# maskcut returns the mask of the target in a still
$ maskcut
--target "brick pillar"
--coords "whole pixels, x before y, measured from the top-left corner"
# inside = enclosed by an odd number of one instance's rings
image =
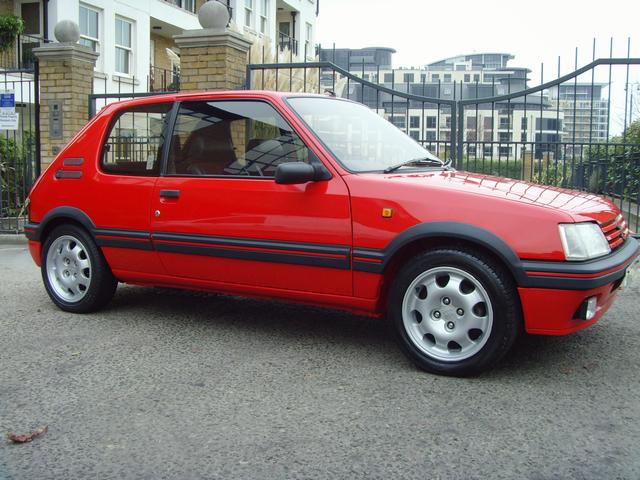
[[[181,90],[225,90],[242,88],[245,82],[247,61],[247,55],[252,42],[236,32],[211,28],[206,29],[190,30],[174,37],[176,44],[180,48],[181,64]]]
[[[88,97],[92,92],[93,73],[98,54],[87,47],[74,43],[50,43],[32,50],[38,59],[39,67],[40,95],[41,166],[43,171],[67,142],[87,123],[88,113]],[[60,109],[61,124],[54,121],[57,109]]]

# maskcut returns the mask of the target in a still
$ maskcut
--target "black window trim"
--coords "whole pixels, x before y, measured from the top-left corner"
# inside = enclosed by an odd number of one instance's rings
[[[316,162],[331,174],[328,179],[334,177],[329,168],[322,161],[317,153],[305,142],[300,134],[296,129],[286,118],[276,105],[266,99],[258,98],[219,98],[198,99],[176,100],[166,123],[169,141],[163,141],[161,161],[159,176],[169,178],[192,178],[197,179],[201,178],[212,179],[245,179],[243,180],[275,181],[275,176],[228,175],[211,175],[171,174],[167,173],[169,155],[174,131],[180,108],[183,103],[204,102],[260,102],[265,103],[275,110],[276,112],[298,137],[307,150],[310,152],[310,164]]]
[[[175,100],[167,100],[165,101],[160,101],[131,106],[132,105],[125,105],[116,111],[112,116],[101,142],[97,160],[99,172],[106,175],[131,177],[142,178],[158,178],[162,172],[162,165],[166,144],[167,135],[170,131],[168,127],[175,105]],[[112,172],[104,169],[103,162],[106,144],[114,128],[116,123],[123,114],[130,112],[134,108],[161,104],[174,104],[167,112],[161,134],[162,138],[162,142],[160,146],[161,154],[160,161],[156,173],[148,175],[142,175],[130,173]]]

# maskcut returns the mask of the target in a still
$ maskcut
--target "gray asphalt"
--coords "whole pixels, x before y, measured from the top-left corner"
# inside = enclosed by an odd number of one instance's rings
[[[0,244],[0,431],[24,433],[47,424],[49,431],[29,444],[13,445],[0,439],[0,479],[246,478],[251,479],[309,478],[532,479],[640,479],[640,314],[638,282],[621,294],[615,306],[597,326],[564,338],[525,337],[498,368],[475,379],[457,379],[434,376],[417,371],[399,352],[384,321],[316,309],[219,296],[187,295],[141,287],[121,286],[108,310],[83,317],[58,311],[46,296],[38,271],[23,246]]]

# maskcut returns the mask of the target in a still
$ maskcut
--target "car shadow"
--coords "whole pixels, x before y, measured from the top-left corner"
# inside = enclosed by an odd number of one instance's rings
[[[354,349],[366,349],[381,362],[395,362],[398,370],[420,372],[417,368],[403,356],[396,344],[393,331],[386,319],[361,316],[339,311],[304,305],[231,296],[169,289],[131,286],[121,286],[111,304],[104,310],[104,314],[128,312],[138,318],[148,318],[154,321],[179,322],[181,327],[191,324],[210,332],[223,330],[232,335],[261,335],[271,339],[276,338],[283,343],[292,341],[317,344],[338,345]],[[589,361],[590,343],[604,342],[593,328],[564,337],[522,335],[507,355],[492,369],[476,377],[477,380],[494,380],[531,373],[547,374],[551,372],[568,373],[581,368],[587,369],[593,366]]]

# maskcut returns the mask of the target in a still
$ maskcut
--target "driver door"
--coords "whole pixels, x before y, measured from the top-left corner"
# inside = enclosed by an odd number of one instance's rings
[[[270,104],[256,100],[185,101],[180,104],[170,144],[165,175],[158,179],[152,199],[154,214],[152,225],[153,239],[163,265],[171,276],[223,284],[266,287],[277,289],[341,295],[352,295],[352,283],[350,266],[351,228],[348,189],[338,174],[328,180],[296,185],[281,185],[274,182],[275,171],[279,163],[293,161],[318,161],[288,124]]]

